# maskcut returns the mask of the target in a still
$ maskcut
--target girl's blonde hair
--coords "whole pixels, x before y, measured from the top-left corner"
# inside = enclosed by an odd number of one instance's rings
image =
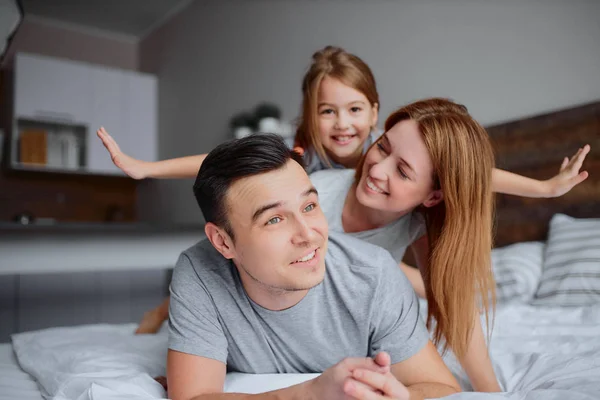
[[[374,76],[367,64],[358,57],[338,47],[328,46],[313,54],[311,66],[303,78],[302,87],[303,97],[301,114],[295,138],[295,145],[310,153],[309,149],[313,149],[318,157],[331,167],[331,162],[321,142],[318,125],[318,94],[320,85],[324,77],[330,77],[338,80],[344,84],[364,94],[372,106],[379,105],[379,99]]]
[[[489,310],[495,306],[495,282],[491,266],[491,257],[494,205],[491,183],[494,164],[494,155],[487,131],[469,115],[466,107],[446,99],[434,98],[416,102],[401,108],[388,117],[385,124],[385,132],[403,120],[414,120],[417,124],[432,161],[434,189],[442,189],[443,201],[432,207],[420,207],[419,211],[424,215],[430,248],[429,265],[422,271],[428,303],[427,327],[431,328],[434,321],[434,343],[438,344],[443,341],[443,350],[452,349],[459,359],[464,357],[475,323],[479,323],[479,312],[482,307],[486,315],[486,324],[489,329]],[[357,181],[361,178],[364,156],[357,169]]]

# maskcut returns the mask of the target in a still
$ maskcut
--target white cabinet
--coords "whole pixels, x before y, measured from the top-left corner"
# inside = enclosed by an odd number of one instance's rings
[[[82,124],[88,123],[90,116],[91,68],[83,64],[65,60],[59,60],[41,56],[19,53],[15,60],[15,96],[14,111],[16,116],[26,118],[51,122]]]
[[[20,135],[19,123],[29,128],[37,122],[50,133],[55,125],[55,132],[62,132],[72,126],[77,126],[79,130],[83,129],[85,133],[79,136],[84,143],[80,144],[82,151],[81,166],[77,171],[86,173],[123,175],[113,164],[108,153],[96,135],[96,130],[102,125],[115,138],[123,150],[134,157],[148,161],[156,161],[157,154],[157,81],[155,76],[129,71],[29,54],[18,53],[15,60],[14,115],[16,129],[13,135]],[[11,150],[16,153],[20,150],[16,146]],[[36,169],[44,169],[43,165],[37,165]],[[13,154],[12,160],[19,159]]]
[[[86,148],[87,168],[92,173],[119,173],[118,169],[112,162],[109,154],[96,134],[97,128],[104,126],[107,130],[118,142],[129,133],[125,124],[127,100],[123,97],[125,76],[122,70],[96,68],[92,72],[92,113],[91,122],[87,134],[87,144]]]
[[[126,77],[124,87],[125,91],[123,97],[125,100],[125,118],[124,123],[125,131],[129,133],[123,136],[123,140],[117,143],[122,143],[121,149],[132,157],[144,160],[157,160],[157,150],[158,140],[145,140],[153,132],[157,132],[157,117],[158,113],[157,106],[157,82],[155,77],[151,75],[145,75],[132,72],[125,72]]]

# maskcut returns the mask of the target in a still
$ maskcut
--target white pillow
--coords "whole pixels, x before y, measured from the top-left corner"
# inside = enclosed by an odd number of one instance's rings
[[[22,369],[37,380],[45,397],[56,399],[76,399],[81,400],[92,398],[90,393],[103,388],[127,394],[132,398],[139,396],[147,398],[165,398],[164,388],[152,378],[166,374],[167,336],[163,334],[149,335],[134,335],[135,324],[117,325],[98,324],[69,327],[60,327],[22,333],[12,335],[13,348]]]
[[[577,219],[561,214],[556,214],[551,220],[544,260],[543,272],[540,285],[532,302],[533,305],[554,306],[580,306],[600,303],[600,219]]]
[[[497,302],[500,304],[505,303],[527,303],[531,301],[539,284],[542,273],[544,246],[544,242],[523,242],[492,250],[492,265],[496,283]]]
[[[75,399],[79,400],[118,399],[137,400],[164,399],[166,394],[162,386],[152,378],[166,373],[167,335],[166,330],[154,335],[134,335],[136,324],[115,325],[99,324],[68,327],[59,327],[16,334],[12,336],[13,347],[21,368],[37,380],[44,396],[58,400]],[[293,385],[315,378],[319,374],[269,374],[259,375],[236,373],[228,373],[226,378],[224,392],[258,393],[282,388]]]

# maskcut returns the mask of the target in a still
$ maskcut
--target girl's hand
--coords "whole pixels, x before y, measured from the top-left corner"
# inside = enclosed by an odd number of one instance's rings
[[[123,153],[116,142],[106,131],[102,126],[96,133],[109,153],[114,164],[121,170],[130,177],[134,179],[143,179],[148,176],[147,171],[148,163],[131,157]]]
[[[579,172],[581,168],[586,156],[591,149],[589,145],[585,145],[584,147],[579,149],[575,155],[569,160],[569,158],[565,157],[561,165],[559,173],[552,178],[543,182],[545,186],[547,197],[558,197],[563,195],[570,191],[575,186],[584,181],[589,175],[587,171]]]

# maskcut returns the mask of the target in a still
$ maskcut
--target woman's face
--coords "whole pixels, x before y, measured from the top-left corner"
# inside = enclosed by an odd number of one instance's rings
[[[361,178],[356,189],[356,197],[361,204],[370,208],[393,213],[408,213],[421,204],[429,207],[439,203],[442,199],[441,190],[434,190],[433,173],[433,165],[428,151],[423,140],[416,121],[412,120],[405,120],[399,122],[383,135],[373,147],[366,153]]]
[[[377,105],[372,106],[369,101],[363,93],[342,83],[338,80],[330,77],[325,77],[320,83],[318,95],[318,124],[321,141],[329,156],[335,161],[352,169],[362,154],[364,144],[368,137],[372,128],[377,124]]]

